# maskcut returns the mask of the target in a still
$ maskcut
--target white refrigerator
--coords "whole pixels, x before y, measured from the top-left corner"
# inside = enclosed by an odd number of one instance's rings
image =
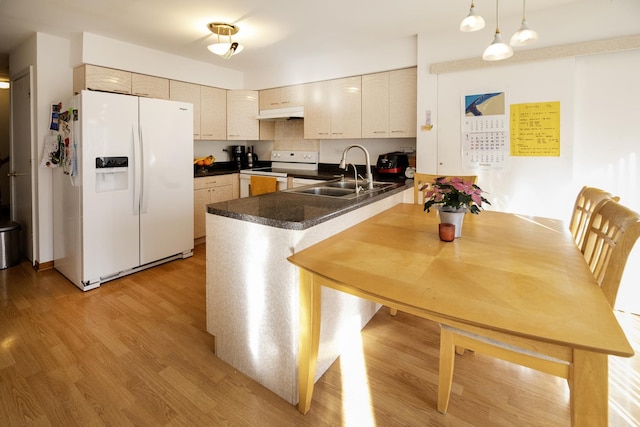
[[[72,107],[78,110],[78,119],[72,122],[72,143],[76,146],[77,176],[66,175],[60,170],[54,170],[54,267],[78,287],[85,291],[96,288],[105,282],[164,262],[192,256],[193,245],[193,105],[186,103],[91,91],[83,91],[72,99]]]

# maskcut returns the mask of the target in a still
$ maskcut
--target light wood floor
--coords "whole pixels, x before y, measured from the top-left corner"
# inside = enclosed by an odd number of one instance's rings
[[[384,307],[364,329],[361,343],[354,343],[317,383],[310,412],[306,415],[215,357],[213,350],[214,338],[205,331],[205,246],[196,246],[195,257],[173,262],[108,283],[84,294],[54,270],[36,273],[27,262],[0,272],[0,426],[34,425],[39,426],[345,426],[569,426],[568,387],[560,379],[469,352],[457,359],[449,414],[441,415],[436,410],[439,329],[436,324],[402,313],[392,318]],[[639,425],[640,421],[640,356],[630,359],[610,358],[610,426]],[[636,316],[620,314],[620,319],[636,349],[640,343],[640,323]]]

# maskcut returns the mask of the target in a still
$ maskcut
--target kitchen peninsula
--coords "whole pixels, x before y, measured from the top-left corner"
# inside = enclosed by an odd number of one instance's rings
[[[217,356],[292,404],[296,404],[298,399],[297,365],[299,322],[299,281],[297,268],[287,261],[287,257],[400,203],[413,202],[413,180],[383,192],[365,195],[349,200],[284,191],[207,205],[206,223],[207,277],[207,331],[215,336],[215,351]],[[374,315],[381,305],[329,289],[323,289],[321,343],[316,380],[322,375],[339,355],[342,344],[361,329]]]

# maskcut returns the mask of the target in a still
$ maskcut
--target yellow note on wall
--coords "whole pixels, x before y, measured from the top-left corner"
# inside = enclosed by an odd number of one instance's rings
[[[537,103],[514,104],[510,105],[510,152],[511,156],[560,156],[560,102],[541,102]]]

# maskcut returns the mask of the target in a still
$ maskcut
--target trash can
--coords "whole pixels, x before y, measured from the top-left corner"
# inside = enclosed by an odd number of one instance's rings
[[[19,224],[12,221],[0,220],[0,269],[5,269],[19,264],[21,256],[20,251],[20,236],[19,236],[21,228]]]

